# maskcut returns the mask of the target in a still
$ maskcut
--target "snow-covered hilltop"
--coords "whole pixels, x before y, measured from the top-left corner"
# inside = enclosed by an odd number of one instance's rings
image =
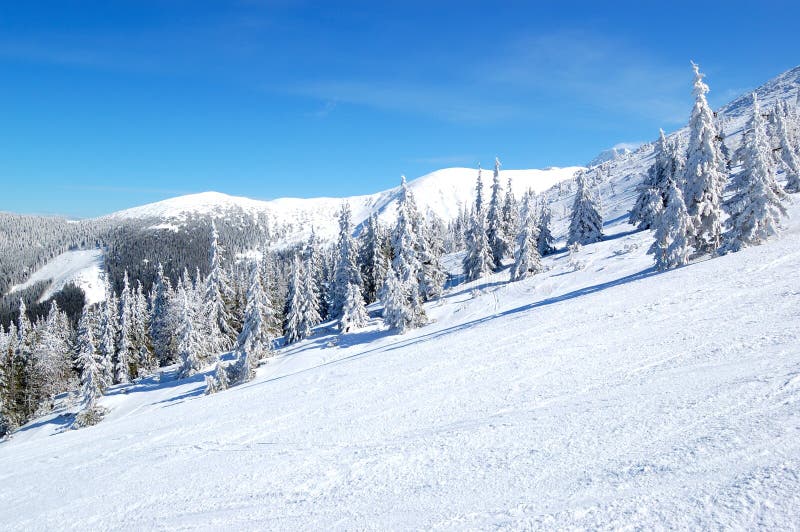
[[[400,186],[388,190],[368,195],[339,198],[283,198],[267,201],[231,196],[216,192],[208,192],[178,197],[114,213],[105,218],[114,220],[137,219],[154,219],[160,221],[153,225],[158,228],[179,227],[189,215],[222,218],[229,216],[243,216],[257,221],[260,216],[266,223],[291,228],[285,239],[291,243],[305,239],[312,228],[323,238],[332,239],[336,233],[336,216],[343,202],[348,203],[353,214],[354,225],[358,226],[374,212],[383,223],[390,224],[395,219],[397,198]],[[469,205],[472,200],[477,170],[473,168],[446,168],[409,181],[409,186],[417,198],[422,213],[432,212],[447,222],[454,219],[462,208]],[[542,192],[562,181],[569,180],[581,166],[538,170],[502,170],[501,174],[504,186],[509,178],[517,196],[530,189],[536,192]]]

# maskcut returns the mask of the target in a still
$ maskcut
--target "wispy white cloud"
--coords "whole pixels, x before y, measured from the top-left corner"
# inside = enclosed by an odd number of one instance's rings
[[[453,88],[445,88],[420,84],[338,80],[330,80],[296,84],[287,88],[289,92],[325,101],[332,101],[349,104],[362,105],[383,110],[407,112],[438,117],[452,122],[465,123],[503,119],[514,115],[518,108],[511,104],[495,103]]]
[[[545,34],[520,38],[507,45],[502,59],[485,66],[492,72],[487,78],[500,84],[539,90],[549,93],[560,92],[597,107],[650,117],[669,123],[680,123],[687,118],[686,96],[689,92],[690,76],[688,66],[683,69],[663,64],[657,59],[641,51],[633,44],[622,40],[575,30],[564,30]]]

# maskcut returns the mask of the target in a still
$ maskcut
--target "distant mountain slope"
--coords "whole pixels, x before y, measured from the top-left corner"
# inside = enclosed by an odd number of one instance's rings
[[[341,198],[282,198],[269,201],[261,201],[214,192],[208,192],[178,197],[114,213],[104,218],[112,220],[137,219],[149,219],[158,220],[154,227],[165,228],[181,226],[190,216],[210,216],[216,218],[235,216],[256,221],[264,221],[287,229],[286,241],[295,241],[305,238],[313,227],[322,238],[333,238],[337,232],[336,216],[342,202],[348,202],[352,210],[354,223],[358,225],[375,212],[384,223],[392,222],[396,214],[396,203],[400,186],[379,193]],[[436,171],[408,182],[422,212],[430,211],[447,221],[456,217],[461,207],[472,203],[477,172],[475,168],[449,168]],[[538,170],[501,170],[501,178],[504,188],[509,178],[516,194],[520,195],[529,188],[537,192],[542,192],[562,181],[570,179],[581,166]],[[484,170],[484,192],[489,198],[492,169]]]
[[[103,280],[103,251],[98,249],[68,251],[59,255],[32,274],[26,282],[12,287],[8,292],[12,294],[42,281],[50,281],[50,284],[38,301],[45,301],[61,290],[69,283],[73,283],[84,291],[87,303],[92,304],[105,300],[105,290]]]

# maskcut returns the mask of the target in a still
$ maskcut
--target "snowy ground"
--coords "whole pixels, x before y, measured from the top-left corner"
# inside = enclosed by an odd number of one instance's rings
[[[57,256],[31,275],[25,283],[11,287],[10,293],[24,289],[38,282],[45,281],[50,281],[50,285],[39,300],[45,301],[61,290],[67,284],[71,282],[83,289],[88,304],[93,304],[105,300],[105,289],[103,279],[103,251],[98,249],[68,251]]]
[[[338,337],[323,333],[274,357],[251,383],[210,397],[202,396],[202,376],[175,382],[171,373],[112,391],[103,403],[112,411],[100,425],[78,431],[63,430],[69,417],[56,415],[33,423],[0,447],[0,522],[5,529],[343,529],[762,528],[795,528],[800,517],[800,297],[797,274],[800,263],[800,209],[796,205],[786,233],[768,244],[659,275],[651,270],[648,233],[630,234],[627,224],[610,226],[611,239],[581,250],[582,271],[572,272],[564,253],[547,260],[550,271],[525,282],[506,284],[507,271],[473,286],[455,286],[444,301],[428,308],[433,324],[398,337],[376,328]]]

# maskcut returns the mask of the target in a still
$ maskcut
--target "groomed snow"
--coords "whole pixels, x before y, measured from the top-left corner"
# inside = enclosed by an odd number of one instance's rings
[[[800,260],[800,208],[793,205],[788,230],[768,244],[658,275],[645,251],[651,240],[650,233],[632,233],[625,223],[611,223],[608,240],[581,250],[582,271],[572,272],[564,253],[544,260],[550,271],[524,282],[507,284],[507,271],[473,284],[455,286],[444,300],[427,308],[433,324],[397,337],[376,327],[339,337],[321,331],[314,337],[283,351],[260,370],[254,382],[211,396],[202,396],[202,376],[175,382],[172,370],[136,385],[114,388],[102,402],[112,411],[100,425],[77,431],[63,430],[70,418],[56,415],[34,422],[0,447],[0,520],[7,529],[272,529],[276,530],[427,529],[710,529],[795,528],[800,502],[800,302],[796,271]]]
[[[98,249],[68,251],[57,256],[35,272],[30,277],[25,283],[13,286],[8,293],[13,293],[26,288],[38,282],[45,281],[50,281],[48,288],[43,294],[39,301],[45,301],[61,290],[67,283],[73,283],[83,289],[88,305],[103,301],[105,297],[105,290],[103,278],[103,251]]]

